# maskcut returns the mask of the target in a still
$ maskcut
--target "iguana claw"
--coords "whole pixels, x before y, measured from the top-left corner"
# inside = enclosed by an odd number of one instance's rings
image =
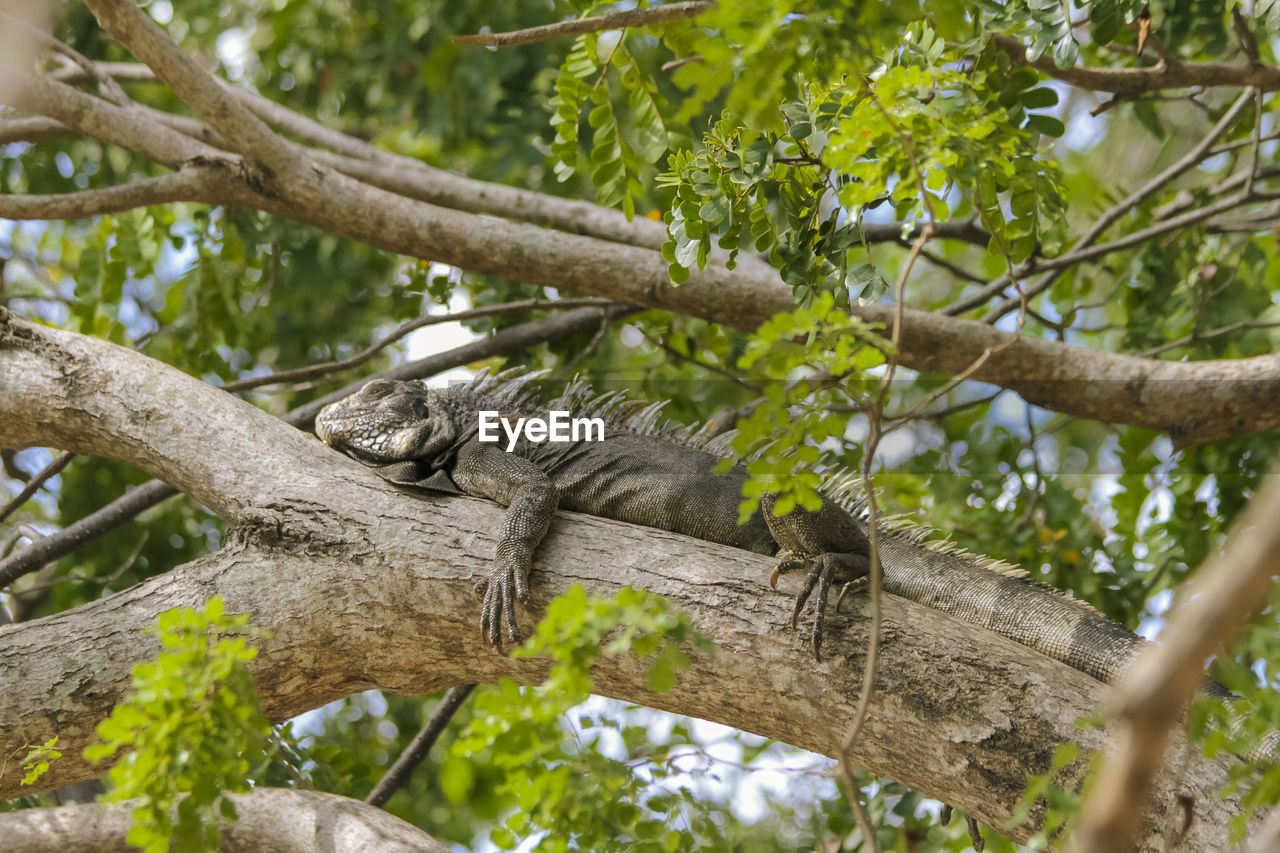
[[[811,637],[816,661],[821,661],[821,648],[829,590],[837,574],[855,575],[843,585],[835,607],[837,613],[846,595],[866,585],[866,578],[853,563],[859,559],[857,555],[827,553],[811,556],[790,554],[776,566],[771,577],[771,583],[776,589],[776,581],[780,575],[806,569],[805,581],[795,600],[792,618],[792,628],[797,630],[800,613],[816,589],[815,619]]]

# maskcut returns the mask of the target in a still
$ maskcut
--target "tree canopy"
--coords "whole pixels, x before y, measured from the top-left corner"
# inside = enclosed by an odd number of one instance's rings
[[[0,6],[0,446],[6,498],[0,515],[0,781],[0,832],[44,851],[64,832],[102,841],[131,832],[122,806],[46,808],[78,794],[53,790],[111,773],[115,791],[162,798],[133,816],[131,843],[166,850],[170,833],[197,845],[244,843],[270,836],[308,850],[312,831],[408,849],[968,849],[981,834],[991,849],[1223,849],[1241,839],[1261,851],[1279,832],[1280,768],[1241,761],[1247,739],[1280,727],[1274,554],[1280,386],[1279,2],[1183,0],[893,0],[889,2],[472,3],[279,0],[274,4],[93,0],[77,4]],[[611,522],[560,516],[536,563],[532,648],[507,657],[482,644],[470,582],[489,563],[500,508],[398,492],[306,436],[319,409],[377,374],[412,379],[521,366],[665,404],[664,417],[735,432],[734,451],[753,455],[743,512],[774,488],[785,506],[816,506],[820,470],[841,464],[868,482],[872,517],[909,515],[965,548],[1021,567],[1162,644],[1117,691],[991,634],[873,590],[831,618],[832,642],[817,666],[760,556]],[[1208,659],[1248,713],[1200,699],[1181,717]],[[430,753],[416,770],[386,772],[420,728]]]

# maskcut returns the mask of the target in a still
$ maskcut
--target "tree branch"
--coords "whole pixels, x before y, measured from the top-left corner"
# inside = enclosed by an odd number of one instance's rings
[[[244,193],[248,205],[388,250],[524,282],[687,314],[750,331],[775,313],[795,308],[791,292],[772,268],[761,262],[747,263],[732,271],[712,265],[694,273],[682,287],[671,286],[665,259],[657,251],[480,216],[417,201],[321,168],[321,188],[290,188],[288,201],[258,194],[248,185],[228,181],[228,192]],[[1066,414],[1168,431],[1179,447],[1280,426],[1280,355],[1195,363],[1154,361],[1008,334],[980,324],[906,308],[902,313],[900,365],[917,370],[955,375],[980,362],[972,378],[1015,390],[1037,405]],[[1268,196],[1256,193],[1251,199],[1237,195],[1112,241],[1041,263],[1041,271],[1090,260]],[[889,325],[895,312],[891,306],[869,305],[852,309],[867,321]],[[63,85],[74,97],[91,99],[102,110],[118,109]],[[160,127],[193,147],[201,143]]]
[[[0,777],[0,798],[55,788],[103,772],[81,757],[97,723],[127,691],[131,666],[154,655],[158,641],[146,629],[162,611],[222,596],[229,612],[253,612],[253,624],[270,632],[252,665],[265,714],[278,721],[364,688],[421,693],[508,676],[527,683],[545,676],[547,661],[511,659],[493,651],[475,629],[478,611],[471,586],[489,570],[504,510],[488,501],[400,493],[364,467],[191,377],[104,342],[9,319],[0,348],[0,442],[24,435],[85,450],[109,441],[129,463],[187,483],[219,464],[236,470],[192,495],[233,511],[225,548],[125,591],[40,620],[0,627],[0,718],[0,743],[11,749],[59,735],[63,755],[34,788],[18,786],[21,771]],[[536,556],[531,608],[518,617],[526,624],[573,583],[607,595],[626,584],[664,594],[718,643],[718,652],[698,654],[670,692],[655,695],[647,686],[646,661],[606,656],[595,669],[595,690],[604,695],[709,719],[832,756],[841,733],[829,721],[848,719],[857,700],[867,637],[866,602],[833,617],[822,663],[815,665],[802,632],[791,631],[791,597],[764,584],[773,560],[733,548],[597,518],[560,512]],[[1107,693],[1104,684],[981,628],[892,596],[884,596],[879,671],[863,731],[850,760],[951,804],[992,825],[1004,825],[1031,774],[1042,772],[1058,743],[1071,738],[1096,749],[1103,735],[1074,725]],[[1186,844],[1210,847],[1239,804],[1217,796],[1231,762],[1192,760],[1184,786],[1163,779],[1140,850],[1155,850],[1182,794],[1192,797],[1197,817]],[[1064,785],[1079,782],[1085,762],[1066,771]],[[13,377],[23,377],[34,390],[14,389]],[[1029,837],[1033,826],[1012,830],[1015,840]],[[116,376],[133,379],[121,398]],[[78,410],[62,405],[73,387]]]
[[[691,18],[716,7],[716,3],[702,0],[623,10],[586,18],[572,19],[551,24],[503,33],[487,33],[453,36],[452,41],[458,44],[476,44],[496,47],[526,45],[579,34],[647,25]]]
[[[230,160],[229,156],[218,149],[199,142],[152,120],[140,110],[119,107],[66,84],[0,64],[0,81],[10,84],[13,90],[11,105],[26,112],[55,119],[77,132],[126,149],[170,168],[177,168],[184,162],[200,156],[212,160]]]
[[[520,353],[537,344],[556,341],[598,328],[602,311],[591,308],[578,308],[562,314],[506,328],[488,337],[445,352],[422,358],[356,381],[289,412],[281,419],[305,431],[310,431],[321,408],[353,393],[373,377],[406,380],[424,379],[450,369],[484,359]],[[163,482],[155,479],[131,490],[116,500],[56,533],[41,538],[21,551],[0,560],[0,589],[79,548],[179,492]],[[620,317],[632,312],[628,308],[602,312],[608,317]]]
[[[226,192],[229,184],[227,170],[221,166],[187,166],[174,173],[143,179],[119,186],[61,194],[35,195],[0,195],[0,218],[23,220],[68,220],[103,214],[122,212],[143,206],[179,202],[198,202],[212,205],[227,203],[234,194]]]
[[[1202,681],[1205,662],[1220,651],[1237,635],[1273,588],[1280,566],[1280,476],[1271,476],[1234,526],[1224,551],[1211,557],[1182,591],[1157,644],[1150,645],[1120,686],[1110,704],[1118,724],[1112,736],[1112,749],[1103,762],[1074,837],[1075,850],[1096,853],[1124,853],[1139,828],[1141,810],[1152,784],[1163,763],[1170,734]]]
[[[408,780],[418,765],[424,760],[439,737],[476,685],[466,684],[450,688],[441,699],[428,720],[366,798],[364,802],[373,806],[382,807]]]
[[[406,822],[386,812],[345,797],[319,792],[259,787],[250,793],[229,795],[238,813],[238,821],[223,823],[223,850],[259,851],[268,850],[278,853],[357,853],[374,849],[382,853],[449,853],[451,848]],[[136,849],[126,844],[134,802],[125,802],[111,805],[83,804],[0,813],[0,836],[5,838],[6,853],[60,853],[67,850],[122,851]]]
[[[278,196],[286,185],[292,193],[318,188],[315,174],[305,159],[298,157],[297,152],[194,62],[134,0],[85,0],[87,5],[105,30],[151,68],[189,106],[234,147],[234,151],[256,167],[261,191]]]
[[[1173,88],[1206,87],[1255,87],[1263,91],[1280,90],[1280,68],[1262,65],[1236,65],[1206,62],[1195,63],[1181,62],[1171,64],[1163,61],[1154,67],[1121,69],[1078,67],[1066,69],[1059,68],[1048,53],[1031,62],[1027,58],[1027,50],[1021,39],[996,33],[992,38],[997,47],[1008,55],[1016,66],[1029,66],[1053,78],[1083,89],[1108,92],[1121,95],[1138,95]]]

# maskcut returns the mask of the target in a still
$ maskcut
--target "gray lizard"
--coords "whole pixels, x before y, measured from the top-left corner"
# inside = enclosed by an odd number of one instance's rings
[[[557,400],[542,406],[527,379],[503,375],[443,389],[428,389],[417,383],[375,379],[355,394],[324,409],[317,418],[316,432],[325,442],[373,468],[390,482],[489,498],[508,507],[493,569],[476,587],[483,595],[481,626],[490,643],[499,644],[504,615],[509,639],[519,641],[514,602],[527,600],[532,553],[547,531],[555,509],[561,508],[657,528],[779,557],[773,580],[781,573],[804,570],[806,578],[794,605],[793,624],[816,589],[812,640],[815,656],[820,653],[829,587],[866,577],[870,550],[851,475],[836,471],[828,475],[821,510],[773,514],[774,496],[765,495],[761,510],[739,525],[738,508],[747,474],[739,464],[723,474],[714,470],[727,451],[727,438],[707,439],[694,429],[662,423],[657,405],[638,410],[619,394],[595,396],[576,383]],[[1083,602],[1033,580],[1014,567],[964,551],[907,522],[892,520],[882,524],[881,551],[884,590],[992,630],[1101,680],[1112,683],[1122,675],[1144,640]],[[560,443],[519,440],[508,453],[505,444],[479,441],[479,411],[490,410],[510,418],[544,415],[554,408],[601,419],[608,425],[605,441]]]

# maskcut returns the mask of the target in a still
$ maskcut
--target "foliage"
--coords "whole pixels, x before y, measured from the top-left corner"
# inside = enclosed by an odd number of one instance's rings
[[[976,213],[991,234],[992,250],[1017,262],[1026,260],[1037,246],[1047,255],[1057,254],[1065,235],[1064,207],[1056,164],[1036,157],[1036,134],[1063,135],[1061,120],[1029,110],[1053,106],[1059,98],[1051,88],[1036,87],[1037,75],[1026,69],[1011,70],[1008,56],[994,51],[983,55],[984,68],[963,73],[952,67],[958,58],[926,23],[917,23],[909,29],[900,47],[866,74],[854,67],[856,85],[808,86],[801,101],[780,104],[784,131],[752,132],[727,114],[703,140],[703,151],[675,153],[660,182],[675,189],[676,201],[668,217],[670,239],[664,248],[674,282],[684,282],[692,265],[705,269],[713,232],[733,257],[749,235],[751,249],[768,254],[803,306],[820,290],[833,291],[843,300],[857,298],[876,301],[884,294],[884,280],[871,263],[858,225],[864,214],[888,202],[898,222],[946,220]]]
[[[162,612],[153,631],[160,638],[161,650],[155,660],[135,665],[131,691],[96,728],[102,742],[85,748],[85,758],[96,762],[127,749],[107,774],[112,787],[107,799],[114,801],[137,799],[127,841],[151,853],[168,850],[173,843],[184,849],[216,849],[219,845],[221,819],[234,820],[237,812],[226,792],[247,792],[250,775],[263,756],[271,726],[258,710],[258,699],[246,663],[257,656],[249,641],[266,635],[247,626],[249,614],[225,614],[222,599],[213,596],[201,612],[188,607]]]
[[[224,76],[379,147],[474,177],[664,217],[672,281],[704,266],[766,259],[792,288],[799,307],[751,334],[656,310],[628,317],[624,333],[540,345],[506,361],[617,378],[628,396],[670,400],[666,413],[690,423],[753,407],[737,421],[739,453],[758,453],[745,511],[769,477],[797,505],[814,505],[814,463],[860,468],[865,407],[874,404],[891,333],[856,320],[858,304],[890,300],[916,226],[972,223],[982,240],[931,240],[903,282],[910,307],[940,312],[1025,261],[1024,290],[1045,275],[1033,267],[1068,253],[1099,216],[1185,153],[1220,119],[1236,92],[1093,94],[1013,63],[989,38],[1007,35],[1058,67],[1149,68],[1163,55],[1185,62],[1242,62],[1229,4],[1208,0],[930,0],[837,3],[725,0],[696,19],[498,51],[451,44],[453,34],[514,29],[612,9],[584,0],[555,4],[318,0],[220,4],[197,0],[148,6],[184,48]],[[936,377],[898,370],[885,405],[890,432],[872,465],[887,508],[914,513],[967,548],[1014,562],[1135,628],[1156,629],[1172,595],[1218,547],[1280,452],[1274,432],[1181,449],[1151,430],[1064,418],[986,386],[944,390]],[[446,280],[424,259],[404,259],[259,212],[176,204],[60,223],[0,224],[0,255],[32,259],[39,274],[10,261],[2,297],[17,311],[129,346],[214,383],[352,355],[397,323],[453,299],[484,306],[550,293],[545,288],[466,273]],[[666,757],[703,746],[692,723],[655,735],[649,712],[591,706],[567,743],[559,699],[506,685],[462,712],[470,749],[423,769],[390,804],[401,816],[464,845],[502,819],[494,840],[535,835],[549,818],[531,793],[562,789],[574,808],[573,837],[543,837],[544,848],[649,829],[674,814],[677,831],[654,842],[725,849],[793,849],[854,832],[848,809],[827,780],[789,779],[760,815],[733,811],[747,772],[709,763],[705,774],[730,780],[718,798],[694,796]],[[1272,224],[1229,221],[1184,227],[1054,274],[1023,317],[990,303],[962,314],[1034,337],[1166,360],[1236,359],[1276,352],[1280,266]],[[356,696],[274,735],[265,780],[362,796],[433,705],[415,698]],[[222,523],[192,503],[169,502],[18,586],[26,618],[59,611],[144,579],[220,545]],[[0,146],[0,179],[6,193],[49,194],[113,186],[168,170],[87,138]],[[1211,751],[1245,751],[1247,738],[1280,721],[1273,661],[1280,659],[1273,605],[1216,673],[1255,710],[1241,727],[1229,708],[1196,710],[1192,721]],[[1127,210],[1100,240],[1130,239],[1170,210],[1213,202],[1252,154],[1256,106],[1248,106],[1217,143],[1220,152]],[[112,460],[78,458],[15,521],[66,527],[146,479]],[[935,826],[936,805],[898,785],[865,777],[883,849],[965,849],[964,828]],[[95,60],[130,61],[78,3],[63,8],[59,36]],[[354,379],[348,373],[310,385],[254,392],[250,400],[278,414]],[[1244,4],[1263,64],[1274,64],[1280,2]],[[1280,797],[1275,772],[1237,765],[1248,808]],[[1056,823],[1075,808],[1044,776],[1033,785]],[[585,602],[564,624],[604,637],[604,612]],[[164,87],[130,83],[129,92],[157,108],[182,109]],[[784,750],[732,733],[744,765]],[[582,695],[584,663],[564,661],[565,697]],[[479,335],[529,319],[514,313],[468,324]],[[476,736],[488,726],[516,743],[504,751]],[[1278,98],[1266,94],[1258,127],[1270,129]],[[18,468],[40,468],[43,450],[18,453]],[[1144,11],[1154,40],[1135,56]],[[673,677],[680,659],[658,657],[661,678]],[[875,241],[867,235],[888,224],[900,239]],[[1275,141],[1260,142],[1262,164],[1275,162]],[[543,762],[523,771],[508,756],[536,756]],[[406,357],[405,351],[379,356],[369,370]]]
[[[31,749],[22,760],[23,769],[27,771],[20,783],[26,785],[34,784],[41,776],[49,770],[51,762],[61,758],[62,754],[56,747],[59,737],[55,736],[42,744]]]
[[[1073,742],[1059,744],[1054,753],[1047,772],[1033,777],[1028,782],[1027,791],[1016,805],[1005,828],[1012,828],[1028,821],[1039,805],[1043,812],[1043,822],[1037,832],[1027,843],[1027,848],[1033,850],[1048,849],[1079,811],[1081,797],[1079,791],[1061,786],[1061,773],[1080,763],[1080,746]]]
[[[876,382],[866,372],[881,365],[893,348],[869,324],[834,307],[834,297],[824,292],[808,307],[776,315],[759,328],[739,360],[739,367],[756,370],[770,378],[796,376],[790,382],[770,381],[763,385],[764,395],[751,413],[740,421],[732,445],[739,454],[752,457],[746,468],[753,478],[744,486],[744,500],[739,508],[742,522],[758,509],[759,499],[766,491],[779,493],[774,511],[785,516],[798,505],[811,511],[819,509],[823,450],[839,449],[848,424],[849,406],[865,409]],[[796,344],[796,338],[807,336],[804,344]]]
[[[557,850],[575,849],[669,851],[694,849],[691,834],[669,828],[671,818],[679,813],[682,797],[644,793],[647,785],[672,774],[660,764],[650,768],[650,780],[640,777],[629,763],[608,758],[590,749],[591,743],[615,725],[583,713],[568,733],[562,727],[564,714],[591,694],[591,668],[599,658],[633,654],[639,657],[655,656],[647,665],[648,686],[657,694],[673,687],[678,671],[690,665],[681,645],[707,650],[712,644],[695,632],[684,615],[673,612],[661,596],[625,587],[612,598],[590,597],[577,585],[551,603],[533,638],[514,654],[519,657],[549,656],[554,662],[548,679],[530,690],[504,678],[495,690],[479,694],[470,724],[454,742],[441,779],[446,795],[456,803],[467,800],[475,783],[473,766],[479,758],[499,769],[501,776],[496,792],[515,810],[489,836],[500,849],[513,849],[522,838],[546,832],[536,849]],[[622,729],[624,743],[637,746],[641,732]]]

